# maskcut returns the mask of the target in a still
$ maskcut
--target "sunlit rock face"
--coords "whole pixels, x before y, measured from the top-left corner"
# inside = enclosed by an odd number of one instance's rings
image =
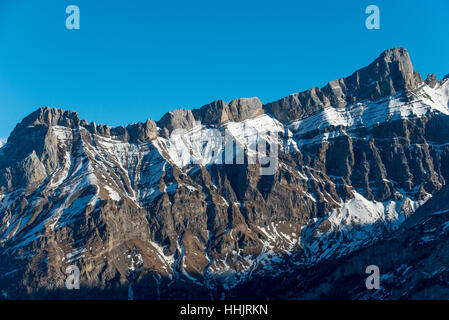
[[[449,230],[448,180],[449,176],[449,78],[439,80],[430,75],[424,82],[413,69],[408,52],[401,47],[384,52],[371,64],[348,77],[333,81],[321,89],[316,88],[264,105],[258,98],[244,98],[226,102],[219,100],[194,110],[173,110],[156,122],[149,120],[124,127],[110,127],[81,120],[75,112],[44,107],[31,114],[18,124],[0,151],[0,287],[3,298],[66,298],[171,299],[268,298],[307,299],[330,298],[354,299],[443,298],[448,296],[447,286],[449,258],[446,241]],[[277,150],[275,172],[261,175],[261,162],[251,161],[256,143],[261,140]],[[364,280],[367,265],[378,265],[381,271],[381,290],[367,292]],[[80,290],[67,290],[65,282],[69,265],[80,269]]]

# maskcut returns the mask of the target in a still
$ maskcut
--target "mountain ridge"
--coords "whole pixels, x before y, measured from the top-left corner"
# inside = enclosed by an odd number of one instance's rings
[[[207,124],[219,125],[227,121],[242,121],[267,112],[272,114],[280,121],[284,123],[295,119],[299,119],[298,112],[308,115],[321,110],[326,107],[333,106],[337,108],[348,106],[348,101],[342,103],[341,98],[349,99],[354,103],[368,98],[377,99],[394,94],[403,90],[411,90],[417,87],[423,81],[419,73],[414,71],[408,51],[400,46],[385,51],[368,66],[355,71],[352,75],[331,81],[322,88],[315,87],[305,91],[291,94],[279,100],[263,104],[257,97],[249,98],[238,98],[228,102],[221,100],[216,100],[197,109],[177,109],[167,112],[157,121],[151,119],[141,122],[116,127],[103,124],[90,123],[85,120],[81,120],[76,112],[59,108],[41,107],[23,119],[25,122],[33,120],[39,124],[43,121],[50,125],[52,121],[61,121],[61,124],[71,127],[80,125],[96,133],[108,135],[112,129],[113,134],[135,129],[139,132],[143,130],[156,134],[156,126],[163,130],[168,130],[165,135],[176,129],[191,129],[196,121]],[[371,82],[376,82],[375,93],[371,93],[367,96],[357,97],[357,95],[346,97],[341,89],[346,88],[345,81],[349,80],[350,84],[355,88],[354,82],[358,84],[366,85],[367,75]],[[383,77],[388,78],[392,64],[397,70],[392,71],[391,76],[395,78],[387,86]],[[301,108],[304,110],[278,110],[287,100],[289,108]],[[297,118],[286,118],[279,113],[293,113]],[[438,81],[435,77],[429,80],[434,82]],[[379,70],[387,73],[382,75]],[[53,120],[52,115],[58,119]],[[351,91],[350,85],[347,91]],[[335,92],[339,91],[340,96]],[[149,138],[154,136],[150,134]],[[446,79],[449,75],[441,80]]]
[[[352,282],[365,272],[366,262],[378,263],[383,273],[401,277],[403,270],[391,263],[412,264],[417,258],[410,249],[402,257],[399,252],[388,252],[388,244],[395,248],[405,243],[409,229],[415,232],[410,237],[417,246],[428,243],[421,255],[441,252],[427,236],[445,240],[446,215],[438,213],[449,207],[445,199],[449,177],[449,81],[430,77],[424,82],[413,70],[408,54],[402,47],[385,51],[373,64],[353,73],[351,80],[336,80],[341,90],[312,89],[276,108],[272,105],[268,108],[255,98],[213,102],[199,109],[170,111],[157,122],[151,120],[123,127],[110,127],[80,120],[76,112],[47,108],[37,110],[17,125],[0,154],[0,287],[8,297],[105,298],[240,298],[315,298],[319,297],[360,298],[419,296],[426,293],[419,289],[432,279],[412,274],[416,289],[405,292],[386,282],[383,291],[371,294],[363,291],[363,280],[358,284]],[[261,174],[262,163],[249,161],[258,140],[277,150],[275,170],[267,175]],[[82,290],[65,290],[66,266],[79,266]],[[370,72],[380,75],[374,89],[365,90]],[[231,153],[221,137],[231,137]],[[331,99],[341,99],[339,107],[329,105]],[[376,248],[382,251],[382,258],[370,254]],[[446,277],[446,270],[434,270],[438,276]],[[286,112],[277,117],[266,109]],[[336,278],[322,283],[316,279]],[[221,161],[230,155],[232,162]],[[348,279],[350,284],[338,289]]]

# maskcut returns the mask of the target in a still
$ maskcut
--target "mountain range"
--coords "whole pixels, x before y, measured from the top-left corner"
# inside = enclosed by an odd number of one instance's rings
[[[446,242],[449,231],[449,75],[439,81],[433,74],[424,79],[414,69],[408,52],[403,47],[384,51],[373,63],[347,77],[332,81],[323,87],[293,94],[278,101],[264,104],[257,98],[242,98],[227,102],[219,100],[193,110],[178,109],[167,113],[157,122],[150,120],[118,128],[81,120],[76,112],[46,107],[36,110],[18,124],[0,150],[0,292],[4,299],[342,299],[439,299],[449,297],[449,249]],[[380,289],[370,290],[365,286],[366,268],[371,265],[379,266]],[[66,289],[67,269],[71,265],[80,270],[80,290]],[[276,155],[267,164],[255,156],[258,152]],[[268,164],[274,168],[273,172],[263,173]]]

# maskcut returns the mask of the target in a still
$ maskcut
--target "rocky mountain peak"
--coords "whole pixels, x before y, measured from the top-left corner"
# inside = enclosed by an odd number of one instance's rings
[[[222,100],[217,100],[205,105],[199,109],[188,110],[184,109],[179,109],[166,113],[157,123],[162,130],[162,134],[167,137],[174,129],[183,129],[187,130],[191,128],[198,122],[208,125],[218,125],[228,121],[239,122],[259,115],[264,113],[262,102],[256,97],[251,98],[243,98],[235,99],[230,102],[226,102]]]
[[[218,124],[223,122],[227,120],[228,107],[226,102],[222,100],[216,100],[200,108],[193,111],[196,119],[201,119],[203,123],[208,124]]]
[[[433,88],[434,88],[437,83],[438,85],[438,81],[435,74],[429,74],[426,79],[425,82],[428,85]]]
[[[250,118],[257,116],[263,113],[263,105],[261,101],[256,97],[251,98],[244,98],[232,100],[228,105],[229,112],[228,115],[228,119],[232,121],[243,121]]]
[[[418,72],[414,72],[408,51],[403,48],[399,47],[384,51],[375,61],[366,67],[354,72],[351,76],[332,81],[322,88],[313,88],[304,92],[297,93],[275,102],[265,105],[265,110],[272,114],[282,122],[286,122],[308,116],[327,107],[342,108],[354,103],[366,100],[377,100],[384,97],[391,96],[403,91],[415,89],[422,80]]]
[[[158,130],[157,125],[153,120],[149,119],[144,123],[140,122],[135,124],[127,125],[126,130],[129,136],[129,142],[140,142],[152,140],[156,138],[158,134]],[[111,129],[112,135],[116,129],[116,128]]]
[[[195,118],[205,124],[211,124],[215,125],[231,121],[236,122],[248,119],[264,113],[262,102],[256,97],[251,98],[245,98],[235,99],[230,102],[225,102],[222,100],[218,100],[204,106],[199,109],[193,111]]]
[[[46,107],[42,107],[23,119],[19,126],[35,126],[39,125],[50,126],[55,126],[57,125],[69,127],[75,127],[79,126],[80,122],[79,116],[76,112],[59,109],[55,108]]]
[[[195,123],[195,118],[191,110],[181,109],[176,109],[165,114],[156,124],[163,130],[162,132],[166,137],[171,132],[176,129],[185,129],[187,130],[193,127]]]
[[[44,141],[50,127],[57,126],[63,126],[69,128],[75,128],[79,126],[81,122],[76,112],[47,107],[42,107],[32,113],[26,117],[18,124],[16,126],[7,140],[11,142],[11,147],[6,147],[4,152],[8,157],[9,161],[21,161],[34,152],[42,155],[45,145]],[[0,162],[0,168],[2,165],[1,160]],[[20,145],[20,148],[15,147]]]
[[[401,47],[396,48],[384,51],[376,60],[367,67],[359,70],[346,79],[349,81],[354,80],[353,85],[359,99],[374,99],[386,96],[392,95],[403,90],[409,90],[413,89],[423,81],[418,73],[414,72],[412,63],[408,51]],[[364,89],[368,89],[374,82],[378,83],[374,91],[370,90],[365,94],[362,93]]]
[[[139,142],[151,140],[157,137],[158,132],[157,125],[153,120],[149,119],[144,123],[140,122],[125,126],[112,127],[102,124],[98,124],[84,120],[80,120],[79,115],[75,112],[56,108],[42,107],[25,117],[16,127],[11,134],[11,139],[22,139],[24,135],[32,131],[36,132],[41,131],[45,132],[49,127],[60,126],[71,129],[75,129],[81,127],[85,129],[92,134],[96,134],[107,137],[114,136],[126,142]]]

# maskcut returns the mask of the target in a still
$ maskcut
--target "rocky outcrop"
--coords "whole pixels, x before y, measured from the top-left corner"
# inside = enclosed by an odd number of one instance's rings
[[[162,130],[163,136],[168,137],[171,132],[176,129],[181,129],[188,130],[192,128],[196,122],[207,125],[219,125],[228,122],[237,122],[256,117],[264,113],[262,102],[257,98],[242,98],[240,99],[236,99],[230,102],[226,102],[222,100],[218,100],[204,106],[199,109],[187,110],[183,109],[179,109],[166,113],[157,123]]]
[[[228,121],[234,122],[238,122],[261,115],[263,112],[263,106],[261,101],[257,98],[242,98],[240,99],[236,99],[228,103],[221,100],[216,101],[204,106],[198,110],[193,110],[196,119],[205,124],[211,124],[216,125],[224,123]]]
[[[429,74],[425,81],[426,84],[433,88],[440,82],[437,79],[435,74]]]
[[[266,111],[274,115],[276,118],[285,123],[292,120],[303,118],[327,107],[343,108],[350,104],[366,100],[378,100],[384,97],[392,96],[399,92],[415,89],[422,81],[420,75],[414,71],[408,52],[403,48],[395,48],[384,52],[372,63],[368,66],[357,71],[348,77],[332,81],[322,88],[314,88],[307,91],[291,95],[281,100],[271,103],[266,104],[264,107]]]
[[[195,124],[195,118],[191,110],[179,109],[166,113],[158,122],[158,126],[163,129],[163,133],[167,138],[171,132],[176,129],[182,129],[187,130],[192,128]]]

